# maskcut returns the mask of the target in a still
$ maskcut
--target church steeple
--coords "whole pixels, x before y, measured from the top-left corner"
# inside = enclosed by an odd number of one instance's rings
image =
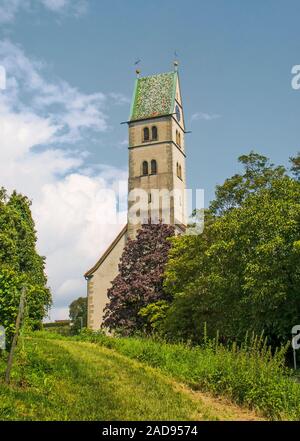
[[[160,116],[171,115],[174,108],[174,103],[176,91],[178,73],[174,71],[145,77],[141,77],[136,79],[129,121],[135,121]]]
[[[129,120],[129,177],[128,190],[141,189],[148,193],[149,213],[153,207],[153,200],[152,196],[156,190],[160,191],[162,199],[167,197],[166,193],[169,192],[170,202],[170,218],[169,223],[182,227],[186,224],[186,217],[185,213],[186,207],[184,194],[185,186],[185,142],[184,137],[185,131],[183,110],[177,69],[171,72],[136,78]],[[128,225],[128,231],[129,237],[134,238],[140,225],[131,225],[129,218]],[[161,210],[157,216],[164,221]],[[132,208],[132,202],[129,201],[128,209]],[[149,216],[153,221],[153,211]]]
[[[186,223],[186,205],[184,196],[186,179],[185,172],[185,133],[184,118],[178,72],[176,71],[147,77],[138,77],[136,81],[128,124],[129,132],[129,173],[128,188],[130,193],[132,189],[143,190],[147,197],[146,210],[146,216],[153,218],[153,201],[155,192],[159,192],[159,198],[164,206],[165,199],[173,192],[170,202],[168,223],[174,224],[179,231],[183,231]],[[107,293],[112,281],[117,275],[119,262],[127,242],[128,237],[134,238],[140,225],[132,222],[129,216],[128,223],[122,230],[92,268],[84,274],[87,281],[88,305],[88,327],[94,330],[100,329],[103,319],[105,306],[108,300]],[[158,213],[159,219],[163,218],[163,212],[159,208]],[[129,198],[129,212],[132,203]]]

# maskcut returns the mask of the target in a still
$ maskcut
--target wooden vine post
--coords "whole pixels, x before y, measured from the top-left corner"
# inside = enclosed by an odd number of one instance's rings
[[[25,299],[26,290],[23,286],[21,293],[20,301],[19,306],[18,313],[16,321],[15,333],[13,339],[10,350],[5,377],[6,384],[10,382],[10,376],[13,360],[14,353],[17,343],[19,335],[21,321],[23,316],[24,311]]]

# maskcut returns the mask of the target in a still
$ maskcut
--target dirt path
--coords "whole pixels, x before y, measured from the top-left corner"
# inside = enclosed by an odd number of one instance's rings
[[[16,360],[11,387],[0,382],[0,420],[138,420],[258,420],[258,416],[254,413],[234,405],[227,401],[214,398],[207,394],[196,392],[164,375],[158,370],[119,354],[113,350],[90,343],[66,340],[43,339],[32,338],[24,340],[25,351],[20,351]]]
[[[113,360],[119,366],[126,364],[131,372],[142,372],[154,377],[158,383],[171,386],[174,392],[180,394],[191,401],[191,414],[189,418],[197,420],[223,420],[252,421],[264,419],[254,412],[236,405],[226,399],[213,397],[211,394],[192,390],[186,386],[171,379],[164,375],[158,370],[145,365],[120,354],[112,350],[101,347],[88,343],[80,343],[85,346],[85,350],[83,354],[81,352],[81,346],[78,348],[68,346],[69,342],[61,341],[62,346],[67,345],[69,351],[77,357],[85,358],[94,355],[93,365],[97,360],[99,353],[95,354],[95,349],[101,349],[101,355],[106,355],[106,363],[108,359]],[[119,372],[118,375],[122,378],[122,382],[126,381],[124,375]]]

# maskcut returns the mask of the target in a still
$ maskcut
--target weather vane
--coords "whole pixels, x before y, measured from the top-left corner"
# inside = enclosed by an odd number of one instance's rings
[[[178,61],[178,54],[176,49],[174,52],[174,60],[173,62],[175,71],[177,71],[179,62]]]
[[[134,63],[134,64],[136,67],[136,73],[138,78],[139,76],[141,71],[138,66],[139,66],[140,62],[141,64],[141,60],[139,57]]]

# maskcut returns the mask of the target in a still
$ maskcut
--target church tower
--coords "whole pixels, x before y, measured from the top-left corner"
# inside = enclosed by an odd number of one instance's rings
[[[86,272],[88,305],[88,327],[94,330],[100,329],[103,321],[104,309],[107,303],[107,293],[112,281],[118,275],[118,265],[128,238],[134,239],[141,224],[149,221],[169,223],[175,226],[177,233],[184,232],[186,224],[186,209],[185,192],[186,184],[185,161],[185,127],[177,63],[174,63],[175,67],[174,71],[145,77],[137,77],[135,84],[128,125],[129,135],[129,168],[128,191],[129,195],[128,210],[128,222],[108,248],[91,269]],[[146,197],[137,222],[133,222],[130,214],[135,204],[135,197],[131,200],[130,195],[136,190],[140,192]]]
[[[186,211],[185,190],[186,186],[185,161],[185,131],[184,118],[180,88],[179,77],[176,66],[173,72],[143,77],[136,79],[128,125],[129,129],[129,178],[128,187],[129,195],[132,190],[139,189],[143,190],[147,193],[148,205],[148,212],[141,214],[141,221],[145,222],[149,219],[176,225],[177,230],[182,231],[186,224]],[[129,216],[128,223],[128,234],[130,238],[134,238],[141,223],[133,225]],[[129,213],[134,202],[129,200],[128,209]],[[157,190],[161,193],[157,201],[157,192],[152,190]]]

